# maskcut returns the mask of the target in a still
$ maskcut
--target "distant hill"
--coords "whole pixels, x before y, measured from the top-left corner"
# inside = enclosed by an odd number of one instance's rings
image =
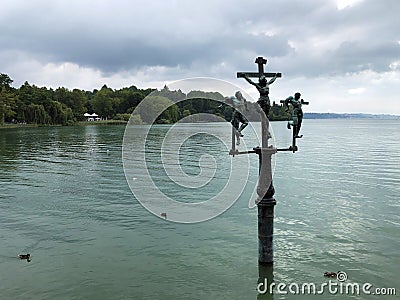
[[[353,113],[304,113],[304,118],[307,119],[400,119],[400,115],[379,114],[375,114]]]

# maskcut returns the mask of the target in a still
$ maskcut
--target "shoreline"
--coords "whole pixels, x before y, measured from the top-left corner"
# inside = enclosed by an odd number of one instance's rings
[[[26,128],[49,127],[62,127],[85,126],[109,125],[126,125],[129,121],[117,120],[102,120],[98,121],[80,121],[70,125],[50,124],[6,124],[0,125],[0,129],[5,129]],[[376,121],[395,120],[399,120],[400,118],[372,118],[374,117],[368,118],[363,117],[355,118],[357,117],[349,118],[325,118],[303,118],[306,120],[340,120],[338,119],[347,120],[372,120]],[[288,120],[270,120],[270,122],[283,122]],[[199,123],[204,123],[202,122],[189,122],[194,124]],[[170,124],[156,124],[159,125],[172,125]],[[150,125],[148,124],[140,124],[143,125]],[[259,121],[252,121],[255,122],[261,122]]]
[[[103,120],[99,121],[95,121],[91,122],[85,121],[80,121],[70,125],[50,124],[8,124],[0,125],[0,129],[6,129],[23,128],[44,127],[62,127],[83,126],[104,125],[125,125],[129,122],[121,120],[120,120]]]

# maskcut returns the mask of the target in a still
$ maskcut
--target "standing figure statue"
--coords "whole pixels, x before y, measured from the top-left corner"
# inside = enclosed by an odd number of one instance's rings
[[[284,99],[284,104],[286,107],[285,111],[286,110],[288,113],[289,109],[289,104],[293,105],[292,119],[293,120],[289,121],[287,126],[289,130],[293,125],[293,130],[294,130],[293,134],[294,138],[302,138],[302,134],[301,137],[299,134],[301,127],[303,117],[302,104],[310,104],[302,99],[300,100],[301,95],[298,91],[294,96],[289,96],[285,101]]]
[[[239,145],[240,143],[240,137],[243,137],[242,131],[248,124],[248,120],[243,114],[244,110],[248,111],[246,99],[243,96],[240,91],[236,91],[235,96],[228,97],[226,102],[227,102],[233,107],[233,111],[231,119],[231,123],[232,125],[235,129],[235,134],[237,143],[235,144]]]
[[[277,74],[268,81],[264,75],[259,76],[259,82],[257,83],[253,82],[244,72],[242,76],[246,79],[245,80],[256,87],[260,95],[260,96],[257,102],[260,107],[264,113],[266,118],[262,118],[262,122],[265,123],[267,135],[267,138],[271,138],[271,135],[269,131],[269,126],[268,115],[270,110],[271,104],[270,106],[269,91],[269,85],[273,83],[276,79],[277,78]]]

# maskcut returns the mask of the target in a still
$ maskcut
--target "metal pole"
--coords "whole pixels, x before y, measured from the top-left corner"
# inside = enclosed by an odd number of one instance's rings
[[[259,164],[260,168],[259,177],[258,189],[257,191],[259,199],[258,205],[258,240],[259,264],[273,264],[273,232],[274,210],[274,206],[276,205],[276,201],[273,197],[274,193],[274,188],[272,183],[272,179],[271,156],[277,152],[277,149],[272,147],[268,147],[268,140],[267,136],[269,133],[269,122],[265,115],[261,113],[262,137],[262,148],[255,149],[259,156]]]
[[[260,185],[258,189],[259,197],[262,197],[258,204],[258,245],[259,255],[258,259],[260,264],[273,264],[273,233],[274,211],[274,206],[276,205],[276,201],[273,197],[274,193],[274,188],[272,182],[271,157],[272,154],[276,153],[276,149],[272,148],[255,148],[256,153],[259,155],[260,167],[260,177],[259,184],[269,184],[269,188],[264,188]],[[268,172],[266,174],[263,170]]]
[[[258,242],[259,252],[259,263],[263,265],[273,263],[273,233],[274,211],[274,206],[276,205],[276,201],[273,197],[268,199],[263,199],[258,205],[258,236],[259,244]]]

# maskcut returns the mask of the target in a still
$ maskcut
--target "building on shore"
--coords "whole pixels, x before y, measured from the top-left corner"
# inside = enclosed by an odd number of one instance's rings
[[[95,113],[89,114],[90,113],[85,113],[84,116],[86,119],[86,121],[98,121],[102,119]]]

